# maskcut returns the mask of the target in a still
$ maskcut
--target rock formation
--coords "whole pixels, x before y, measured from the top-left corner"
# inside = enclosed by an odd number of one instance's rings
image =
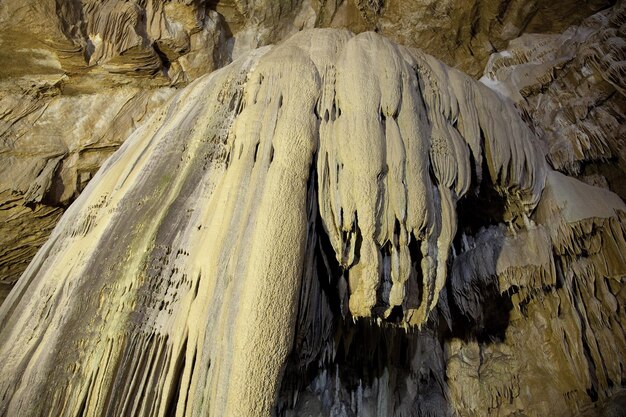
[[[143,121],[95,175],[68,210],[0,308],[0,415],[51,416],[228,416],[303,415],[362,416],[605,415],[620,409],[625,371],[626,204],[617,195],[555,171],[546,163],[541,142],[510,102],[491,89],[418,50],[398,45],[372,32],[355,35],[345,30],[312,30],[299,33],[278,45],[252,50],[225,67],[201,77],[176,92],[154,88],[143,100],[170,99]],[[36,203],[50,194],[50,177],[63,154],[53,153],[22,197]],[[79,167],[66,173],[82,183]],[[65,190],[53,192],[61,202]],[[116,113],[133,119],[127,110]]]
[[[560,33],[569,26],[600,10],[609,6],[614,2],[602,0],[579,1],[557,0],[521,0],[503,1],[483,0],[449,1],[420,0],[414,1],[392,0],[369,0],[321,1],[318,16],[318,25],[337,27],[346,27],[354,31],[374,30],[401,44],[415,46],[474,76],[479,76],[482,72],[486,61],[492,52],[500,51],[506,47],[507,42],[525,33]]]
[[[626,182],[622,181],[626,173],[626,138],[624,110],[626,103],[626,80],[624,73],[626,46],[624,39],[624,23],[626,19],[626,4],[622,1],[619,5],[590,17],[579,26],[572,26],[562,34],[526,34],[510,43],[508,50],[492,55],[482,81],[509,98],[527,115],[527,119],[544,144],[549,162],[556,169],[592,184],[607,187],[626,199]]]
[[[0,6],[0,73],[0,416],[231,416],[573,416],[621,416],[625,410],[626,188],[624,46],[625,3],[606,0],[463,1],[335,0],[261,1],[141,0],[5,0]],[[487,64],[481,84],[412,47],[417,47],[477,78]],[[312,27],[348,28],[299,32]]]
[[[48,236],[59,217],[103,162],[174,90],[256,48],[285,39],[303,28],[318,27],[348,28],[353,32],[376,31],[401,44],[417,47],[474,76],[480,75],[490,53],[504,50],[507,41],[525,33],[556,33],[611,4],[611,0],[590,0],[583,2],[567,0],[501,1],[492,0],[452,1],[421,1],[303,0],[294,1],[192,0],[101,0],[5,0],[0,5],[0,58],[11,65],[0,66],[0,102],[3,110],[0,119],[0,167],[3,178],[0,199],[0,303]],[[602,163],[587,167],[580,177],[601,186],[607,178],[612,188],[623,196],[614,167]],[[615,110],[609,118],[604,111],[592,127],[613,134],[620,129],[602,127],[614,122]],[[610,91],[592,86],[596,99],[588,107],[594,109]],[[117,117],[104,113],[101,107],[110,101],[119,112]],[[612,20],[612,39],[619,38],[620,16]],[[84,120],[72,128],[71,139],[65,137],[70,121]],[[534,123],[551,125],[550,117],[537,117]],[[591,26],[603,31],[607,21],[601,19]],[[603,65],[606,54],[594,53],[595,61]],[[50,137],[42,140],[42,125]],[[587,56],[574,50],[570,55]]]
[[[9,65],[0,66],[0,202],[0,303],[50,233],[64,209],[78,194],[107,157],[111,155],[136,127],[174,92],[170,85],[183,84],[226,63],[225,40],[219,16],[199,3],[192,4],[163,2],[83,1],[63,2],[44,0],[19,0],[0,3],[0,59]]]
[[[0,104],[4,111],[0,124],[3,157],[0,167],[0,267],[1,273],[0,302],[4,299],[13,282],[19,277],[35,253],[47,238],[63,210],[81,191],[106,158],[111,155],[136,126],[173,92],[168,87],[145,91],[136,87],[121,87],[109,91],[90,94],[65,95],[55,92],[56,85],[40,85],[41,91],[34,94],[25,90],[7,93],[0,98]],[[73,114],[81,115],[75,120],[67,120]]]

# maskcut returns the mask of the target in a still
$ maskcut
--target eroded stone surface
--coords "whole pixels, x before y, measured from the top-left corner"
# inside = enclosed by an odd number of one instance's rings
[[[169,85],[183,85],[225,63],[225,40],[219,16],[199,3],[169,2],[76,1],[68,2],[19,0],[0,3],[0,58],[5,64],[0,67],[0,286],[0,303],[48,236],[62,212],[77,196],[101,165],[144,120],[174,92]]]
[[[256,415],[320,413],[324,415],[514,415],[575,414],[611,397],[623,380],[625,243],[624,204],[616,195],[549,170],[533,134],[512,105],[485,86],[416,50],[399,46],[372,32],[355,36],[345,30],[304,31],[280,45],[253,50],[225,68],[191,82],[138,128],[93,178],[65,215],[0,309],[0,413],[7,415]],[[48,181],[42,179],[28,195],[36,199]]]
[[[306,27],[345,27],[356,33],[374,29],[399,43],[420,48],[475,76],[480,74],[489,54],[504,49],[507,41],[527,32],[556,32],[600,9],[610,5],[610,1],[489,1],[327,1],[309,0],[287,1],[250,1],[232,0],[208,1],[118,0],[96,1],[8,0],[0,3],[0,60],[12,63],[0,67],[0,89],[3,125],[8,126],[20,120],[32,121],[53,97],[100,94],[101,99],[116,103],[128,88],[141,92],[141,97],[127,102],[126,108],[157,102],[146,95],[163,96],[157,90],[166,86],[181,87],[257,47],[285,39]],[[4,292],[8,291],[42,243],[58,216],[77,193],[104,160],[128,135],[131,124],[113,129],[120,134],[102,146],[94,145],[90,124],[82,125],[82,143],[91,143],[89,152],[77,152],[69,162],[64,150],[54,149],[59,155],[51,159],[49,145],[20,149],[29,133],[26,124],[22,123],[21,131],[5,130],[0,161],[4,166],[19,167],[14,162],[15,153],[27,157],[38,169],[37,175],[27,175],[5,168],[9,186],[3,189],[0,204],[18,208],[4,211],[3,242],[0,258],[0,279]],[[623,106],[623,97],[593,83],[594,99],[589,108],[594,120],[585,124],[593,137],[599,130],[610,136],[621,133],[615,126],[614,107]],[[584,168],[580,178],[590,183],[609,186],[623,196],[625,191],[619,188],[619,168],[614,157],[608,165],[601,160],[606,147],[593,138],[589,147],[594,153],[594,162]],[[86,112],[99,110],[86,106],[55,106],[69,119],[94,118]],[[81,172],[80,185],[68,184],[67,165],[89,165],[88,172]],[[35,190],[45,190],[50,177],[50,187],[63,194],[62,201],[38,196]],[[551,154],[565,154],[568,161],[572,150],[560,145]],[[64,176],[43,174],[44,166],[47,173],[63,167]],[[63,118],[59,117],[53,131],[66,128]],[[538,116],[542,125],[550,125],[552,119]],[[595,60],[602,59],[606,54],[594,53]],[[12,178],[19,179],[20,184],[13,186]],[[155,106],[148,106],[145,113],[149,114]],[[607,105],[601,103],[609,94]],[[34,181],[26,185],[25,178]],[[614,31],[619,23],[612,23]]]
[[[235,49],[244,51],[257,46],[276,42],[303,28],[320,27],[347,28],[354,32],[375,31],[400,44],[419,48],[445,62],[475,76],[480,76],[490,54],[504,49],[509,41],[525,33],[560,33],[572,24],[577,24],[590,15],[615,3],[610,0],[573,1],[569,0],[515,0],[511,1],[489,0],[411,0],[323,0],[269,1],[228,0],[215,2],[216,10],[222,14],[234,35]]]
[[[48,236],[64,208],[75,199],[96,172],[104,160],[111,155],[137,126],[174,92],[169,87],[144,90],[137,87],[120,87],[107,91],[76,94],[62,94],[55,90],[59,84],[42,86],[43,93],[38,95],[21,92],[10,92],[0,93],[0,106],[7,111],[0,116],[0,150],[2,157],[0,168],[0,248],[0,280],[2,287],[0,294],[0,302]]]
[[[485,71],[483,82],[514,101],[519,108],[527,115],[526,119],[543,141],[550,164],[559,171],[576,176],[586,182],[609,188],[626,200],[625,176],[626,162],[625,129],[626,89],[624,73],[626,54],[624,23],[626,19],[626,6],[623,1],[614,7],[588,18],[579,26],[572,26],[562,34],[532,34],[524,35],[510,43],[507,50],[493,55]]]

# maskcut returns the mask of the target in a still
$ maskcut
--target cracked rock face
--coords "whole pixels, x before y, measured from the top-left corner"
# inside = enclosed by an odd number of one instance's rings
[[[80,0],[61,2],[54,0],[26,0],[22,1],[7,1],[0,5],[0,21],[3,26],[0,32],[4,54],[11,57],[14,65],[2,69],[2,75],[19,75],[33,73],[65,72],[95,74],[116,74],[140,76],[152,76],[177,82],[187,81],[221,66],[225,58],[225,52],[221,47],[223,43],[222,18],[202,1],[130,1],[108,0],[104,1]]]
[[[525,33],[558,33],[598,11],[611,6],[616,2],[609,0],[588,0],[582,1],[560,0],[514,0],[510,1],[490,0],[411,0],[312,0],[272,1],[227,0],[211,2],[219,13],[223,15],[233,37],[235,53],[284,39],[302,28],[321,27],[346,28],[354,32],[375,31],[400,44],[416,47],[473,76],[480,76],[490,54],[505,49],[507,42]]]
[[[82,190],[98,169],[103,161],[112,154],[133,130],[174,92],[169,88],[157,88],[145,90],[135,87],[120,87],[106,91],[71,95],[58,93],[58,80],[54,85],[46,84],[40,86],[42,94],[32,94],[27,90],[0,92],[0,105],[5,111],[0,117],[0,149],[2,156],[0,173],[0,303],[6,295],[39,248],[47,238],[63,210]]]
[[[546,163],[539,141],[511,103],[489,88],[417,50],[397,45],[376,33],[353,34],[344,30],[304,30],[281,44],[253,50],[222,69],[199,78],[174,94],[139,125],[100,169],[65,214],[0,309],[0,415],[114,416],[417,415],[601,415],[619,406],[626,354],[623,280],[626,274],[626,206],[617,195],[553,171]],[[79,170],[63,172],[56,149],[23,194],[34,202],[50,196],[50,173],[80,177]],[[53,105],[76,105],[67,98]],[[65,189],[52,193],[62,201]]]
[[[374,30],[401,44],[417,47],[453,66],[475,76],[481,73],[490,54],[503,49],[509,41],[525,33],[559,33],[569,26],[600,10],[610,6],[614,2],[602,0],[581,1],[573,2],[566,0],[523,0],[501,1],[484,0],[450,1],[419,0],[415,1],[391,0],[347,0],[343,1],[320,1],[322,7],[318,17],[323,21],[328,21],[330,26],[347,27],[355,31]]]

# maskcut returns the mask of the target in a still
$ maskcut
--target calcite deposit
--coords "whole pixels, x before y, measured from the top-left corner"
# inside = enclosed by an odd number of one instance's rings
[[[7,111],[0,116],[0,132],[2,156],[0,173],[0,302],[47,238],[63,210],[83,189],[107,157],[111,155],[144,118],[173,93],[172,89],[162,88],[145,91],[138,88],[120,87],[108,92],[74,95],[54,94],[48,97],[36,97],[22,92],[8,93],[0,98],[0,106]],[[68,115],[81,115],[73,120],[68,120]],[[55,87],[45,86],[44,91]]]
[[[0,308],[0,416],[421,416],[608,415],[621,409],[626,368],[625,312],[626,242],[626,205],[618,195],[555,171],[546,160],[542,141],[508,98],[418,50],[399,45],[373,32],[355,35],[347,30],[305,30],[279,44],[243,53],[228,66],[198,78],[178,90],[153,86],[147,96],[133,91],[102,108],[97,95],[91,96],[95,115],[85,122],[109,132],[106,122],[118,126],[106,112],[142,122],[127,131],[128,138],[91,179],[61,219]],[[47,162],[26,172],[38,172],[21,197],[35,204],[53,196],[61,202],[82,190],[85,158],[64,171],[62,147],[50,149]],[[66,106],[87,105],[85,98],[56,97],[38,120],[53,120]],[[51,189],[50,175],[66,175],[77,189]],[[151,114],[133,115],[139,106],[123,107],[131,99],[155,104]],[[91,149],[68,132],[65,148]],[[41,147],[34,121],[29,143]]]
[[[73,201],[102,164],[141,123],[174,92],[172,86],[182,85],[226,63],[225,36],[219,15],[200,3],[100,1],[64,2],[41,0],[2,1],[0,5],[0,151],[0,303],[46,239],[66,207]]]
[[[560,98],[545,107],[547,117],[531,111],[534,126],[547,131],[546,139],[558,138],[548,158],[555,157],[553,167],[595,185],[607,185],[623,197],[625,192],[620,185],[620,169],[614,157],[623,146],[610,138],[623,137],[623,100],[621,95],[612,95],[613,86],[594,82],[600,75],[588,68],[621,67],[612,64],[619,55],[623,12],[619,4],[582,23],[591,14],[615,3],[610,0],[535,0],[531,1],[473,0],[364,1],[360,0],[254,0],[99,0],[6,0],[0,3],[0,61],[7,64],[0,66],[0,168],[3,179],[0,194],[0,303],[48,236],[60,216],[103,162],[176,88],[180,88],[260,46],[279,42],[305,28],[320,27],[348,28],[354,33],[373,30],[400,44],[420,48],[448,64],[479,78],[490,54],[507,49],[507,42],[527,33],[546,35],[546,39],[555,39],[570,25],[584,25],[575,38],[599,48],[566,49],[564,57],[593,57],[594,66],[573,65],[572,75],[582,70],[591,83],[564,106],[568,111],[556,121],[550,109],[562,109],[563,91],[570,91],[578,76],[556,77],[563,81],[551,89]],[[572,149],[561,138],[578,136],[580,129],[567,126],[571,119],[585,120],[582,132],[582,149]],[[119,117],[104,112],[101,105],[110,101],[113,109],[123,109]],[[534,54],[532,62],[544,62],[547,53]],[[581,168],[577,161],[590,157],[595,162]],[[611,76],[614,84],[624,78],[614,71]],[[40,136],[43,121],[50,138]],[[590,31],[602,33],[587,42]],[[98,126],[80,120],[94,121],[103,115]],[[533,108],[517,100],[519,107]],[[609,164],[604,158],[610,148]],[[73,145],[67,145],[66,131]],[[606,138],[595,138],[600,131]],[[47,116],[35,123],[43,112]],[[106,140],[98,145],[98,136]]]
[[[503,95],[512,99],[527,116],[527,120],[542,141],[549,163],[556,169],[589,183],[611,189],[626,199],[626,148],[625,138],[626,78],[624,74],[626,51],[626,43],[624,37],[624,23],[626,19],[626,3],[621,2],[616,6],[589,17],[580,25],[570,27],[563,34],[526,34],[510,43],[507,49],[491,56],[482,81]]]

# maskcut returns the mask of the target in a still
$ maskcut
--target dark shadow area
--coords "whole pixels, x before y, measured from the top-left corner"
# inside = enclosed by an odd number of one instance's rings
[[[441,340],[437,338],[434,319],[426,329],[406,331],[398,326],[386,324],[381,325],[370,319],[360,319],[353,323],[352,318],[345,319],[335,317],[332,340],[325,341],[321,355],[304,369],[300,369],[290,360],[285,371],[276,411],[278,416],[309,415],[314,412],[324,415],[337,415],[354,416],[361,415],[446,416],[450,412],[445,391],[445,366]]]
[[[475,162],[474,158],[470,158],[472,177],[472,184],[479,184],[476,188],[470,189],[468,193],[460,199],[457,204],[457,232],[453,244],[455,249],[458,253],[462,252],[460,242],[462,235],[475,236],[481,229],[499,224],[504,221],[504,215],[506,207],[506,198],[498,193],[492,186],[493,181],[490,175],[486,160],[487,159],[483,158],[482,165],[482,178],[479,183],[476,174]]]
[[[162,46],[159,45],[159,42],[153,42],[152,46],[159,58],[162,64],[162,66],[165,72],[169,71],[170,65],[171,67],[171,62],[166,53],[162,50]]]
[[[476,341],[480,343],[491,343],[504,341],[510,318],[510,314],[513,307],[510,295],[516,291],[500,294],[494,277],[493,282],[486,283],[472,283],[473,290],[476,291],[477,297],[475,308],[470,310],[462,308],[457,301],[457,297],[454,293],[453,286],[448,283],[444,290],[447,294],[450,319],[450,324],[443,333],[444,339],[457,338],[467,341]]]
[[[516,290],[515,288],[501,295],[496,275],[495,266],[505,238],[502,234],[495,233],[489,243],[492,265],[483,265],[473,262],[475,248],[467,247],[467,239],[474,240],[482,233],[487,233],[487,229],[497,227],[505,222],[506,198],[494,189],[486,159],[482,160],[481,169],[482,179],[477,178],[476,161],[471,157],[472,184],[478,184],[457,202],[457,230],[453,243],[454,252],[458,255],[451,258],[448,269],[449,275],[445,289],[450,314],[449,327],[446,337],[455,337],[466,341],[475,340],[481,343],[487,343],[503,341],[509,323],[510,313],[513,307],[511,296]],[[464,271],[471,268],[469,272]]]
[[[612,159],[588,162],[584,164],[581,170],[581,176],[591,176],[598,175],[604,177],[606,184],[610,190],[618,195],[622,200],[626,202],[626,166],[617,159],[619,158],[612,158]]]

